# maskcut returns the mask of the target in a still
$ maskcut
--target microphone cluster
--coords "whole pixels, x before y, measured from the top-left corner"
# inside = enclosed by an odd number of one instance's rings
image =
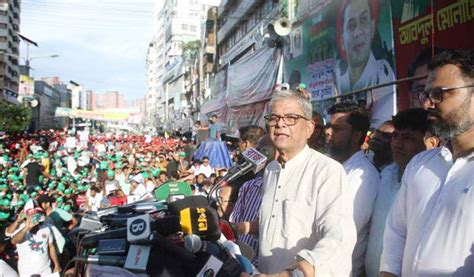
[[[137,273],[146,273],[151,276],[239,276],[243,271],[252,274],[254,270],[249,260],[243,256],[235,243],[226,240],[219,228],[219,220],[216,210],[210,206],[205,196],[190,196],[170,203],[153,201],[136,203],[108,209],[100,210],[96,213],[87,214],[83,219],[89,220],[87,224],[83,226],[89,232],[81,238],[78,253],[74,260],[76,264],[76,272],[83,272],[86,265],[103,265],[116,267]]]

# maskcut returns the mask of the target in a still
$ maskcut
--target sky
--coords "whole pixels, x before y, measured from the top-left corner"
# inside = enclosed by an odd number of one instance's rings
[[[32,69],[31,73],[36,79],[57,76],[66,84],[71,80],[82,85],[85,89],[100,93],[108,91],[119,91],[129,100],[145,97],[145,62],[147,49],[153,35],[153,11],[163,0],[21,0],[20,34],[38,43],[39,47],[29,46],[29,53],[30,65]],[[25,62],[27,46],[22,41],[20,48],[21,63]],[[60,55],[56,58],[44,58],[52,55]]]

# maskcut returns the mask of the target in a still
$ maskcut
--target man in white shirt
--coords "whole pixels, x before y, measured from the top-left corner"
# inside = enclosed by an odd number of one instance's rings
[[[400,188],[400,184],[401,178],[406,167],[412,157],[421,152],[438,146],[438,142],[437,138],[432,136],[429,131],[428,112],[420,108],[403,111],[394,116],[392,122],[394,130],[389,141],[394,162],[385,167],[381,173],[381,183],[376,197],[371,220],[365,264],[367,277],[376,277],[380,276],[380,258],[382,253],[383,241],[383,234],[387,217],[393,202]]]
[[[206,156],[205,155],[202,159],[202,164],[195,170],[194,175],[197,176],[202,173],[203,174],[207,177],[205,178],[209,178],[212,173],[215,173],[215,171],[212,167],[209,162],[209,158]]]
[[[352,276],[364,276],[364,264],[370,226],[370,220],[376,195],[380,183],[380,179],[378,171],[365,154],[361,147],[363,143],[370,125],[369,117],[366,111],[354,104],[346,103],[338,103],[330,108],[328,111],[330,118],[326,131],[326,140],[327,152],[329,156],[342,163],[345,170],[349,178],[350,185],[352,189],[354,201],[354,219],[357,230],[357,240],[352,257]]]
[[[435,57],[429,67],[430,71],[427,81],[424,95],[430,102],[428,117],[432,124],[432,132],[442,138],[449,140],[446,146],[423,152],[414,157],[407,166],[403,175],[399,192],[394,202],[386,223],[380,271],[386,276],[474,276],[474,270],[474,181],[473,177],[474,164],[474,50],[455,49],[444,52]]]
[[[278,153],[278,159],[269,163],[265,170],[262,189],[263,195],[258,224],[250,223],[250,229],[258,228],[260,242],[259,257],[259,272],[281,276],[289,276],[296,274],[307,276],[323,275],[348,276],[351,270],[351,255],[356,239],[355,226],[352,217],[352,205],[351,190],[345,172],[340,164],[318,152],[309,148],[307,142],[314,130],[314,123],[311,119],[312,111],[311,103],[302,94],[289,90],[275,92],[270,104],[270,114],[265,117],[269,136]]]
[[[18,272],[20,276],[26,276],[37,275],[46,276],[55,272],[61,272],[61,268],[56,250],[52,231],[53,229],[46,224],[33,219],[33,215],[28,215],[25,223],[21,224],[18,222],[13,223],[17,226],[14,230],[11,241],[17,248],[19,260],[18,261]],[[51,260],[54,265],[54,270],[51,272]],[[7,227],[7,236],[11,231]]]

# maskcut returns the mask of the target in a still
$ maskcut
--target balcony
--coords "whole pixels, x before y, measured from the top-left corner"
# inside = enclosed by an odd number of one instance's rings
[[[229,14],[225,24],[222,26],[218,32],[217,37],[217,43],[219,44],[225,39],[226,39],[233,29],[238,26],[239,20],[240,22],[244,15],[248,13],[253,6],[259,2],[260,1],[254,0],[242,0],[238,5],[233,13]]]
[[[235,0],[222,0],[220,6],[217,10],[217,16],[220,17],[223,13],[227,11],[233,3],[231,3],[237,1]]]

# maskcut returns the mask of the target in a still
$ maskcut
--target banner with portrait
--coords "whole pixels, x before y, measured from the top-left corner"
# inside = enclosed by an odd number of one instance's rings
[[[391,9],[390,0],[304,0],[297,2],[295,9],[295,20],[291,34],[285,37],[284,58],[284,80],[294,87],[299,83],[304,83],[312,97],[313,108],[326,117],[327,109],[338,101],[350,101],[367,108],[371,115],[371,126],[375,128],[390,118],[397,111],[395,89],[393,85],[354,94],[350,92],[373,86],[391,82],[395,80]]]
[[[397,69],[397,78],[413,77],[413,75],[418,75],[415,69],[417,66],[417,60],[421,60],[422,55],[427,52],[439,52],[444,49],[461,48],[474,48],[474,40],[472,37],[474,26],[474,0],[451,0],[441,1],[419,0],[406,0],[402,1],[392,1],[392,6],[395,50],[397,57],[396,65]],[[400,109],[408,108],[410,104],[409,90],[413,90],[412,83],[403,83],[399,85]],[[416,98],[411,98],[411,101],[417,101]],[[430,3],[434,4],[433,8]]]
[[[33,96],[34,94],[34,79],[29,76],[25,75],[20,75],[20,79],[19,90],[18,94],[21,96]]]

